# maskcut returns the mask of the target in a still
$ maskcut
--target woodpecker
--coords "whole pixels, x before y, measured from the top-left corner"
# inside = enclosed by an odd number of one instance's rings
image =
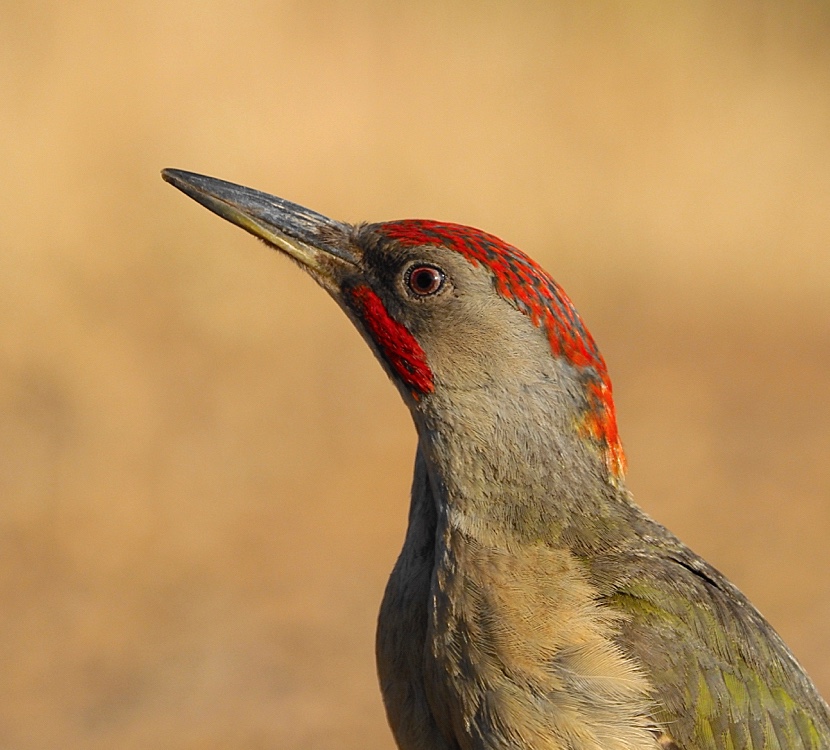
[[[415,220],[353,225],[339,222],[280,198],[208,176],[167,169],[163,178],[198,202],[292,258],[332,296],[366,340],[409,407],[418,435],[408,528],[381,605],[376,644],[378,675],[388,719],[399,750],[830,750],[830,709],[780,637],[734,584],[636,506],[624,482],[625,459],[617,428],[610,378],[596,344],[566,294],[540,266],[516,248],[483,231],[451,223]]]

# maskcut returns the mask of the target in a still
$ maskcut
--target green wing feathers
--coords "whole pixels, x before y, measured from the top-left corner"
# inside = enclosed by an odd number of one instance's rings
[[[656,561],[652,552],[648,558],[629,558],[623,568],[631,572],[607,599],[608,605],[625,614],[619,644],[641,664],[655,687],[657,706],[654,717],[680,750],[830,750],[830,710],[779,636],[742,594],[717,571],[683,547]]]

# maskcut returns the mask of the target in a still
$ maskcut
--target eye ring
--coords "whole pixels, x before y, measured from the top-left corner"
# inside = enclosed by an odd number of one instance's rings
[[[419,297],[425,297],[435,295],[444,287],[446,279],[445,273],[438,267],[428,264],[418,263],[409,267],[405,273],[404,278],[406,286],[410,292]]]

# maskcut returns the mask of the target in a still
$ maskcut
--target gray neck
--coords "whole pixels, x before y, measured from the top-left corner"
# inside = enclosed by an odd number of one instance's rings
[[[448,523],[485,542],[501,544],[540,542],[553,547],[566,547],[581,555],[622,544],[625,538],[634,538],[634,527],[643,517],[620,482],[610,480],[602,452],[577,430],[580,416],[573,404],[577,402],[558,381],[540,381],[531,385],[513,384],[506,387],[435,392],[415,415],[426,466],[438,512]]]

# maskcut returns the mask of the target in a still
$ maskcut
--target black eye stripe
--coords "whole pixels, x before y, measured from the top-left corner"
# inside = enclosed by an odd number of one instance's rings
[[[406,271],[405,278],[405,282],[410,291],[416,295],[424,297],[437,293],[443,286],[445,282],[445,275],[441,269],[431,265],[421,264],[415,264]]]

